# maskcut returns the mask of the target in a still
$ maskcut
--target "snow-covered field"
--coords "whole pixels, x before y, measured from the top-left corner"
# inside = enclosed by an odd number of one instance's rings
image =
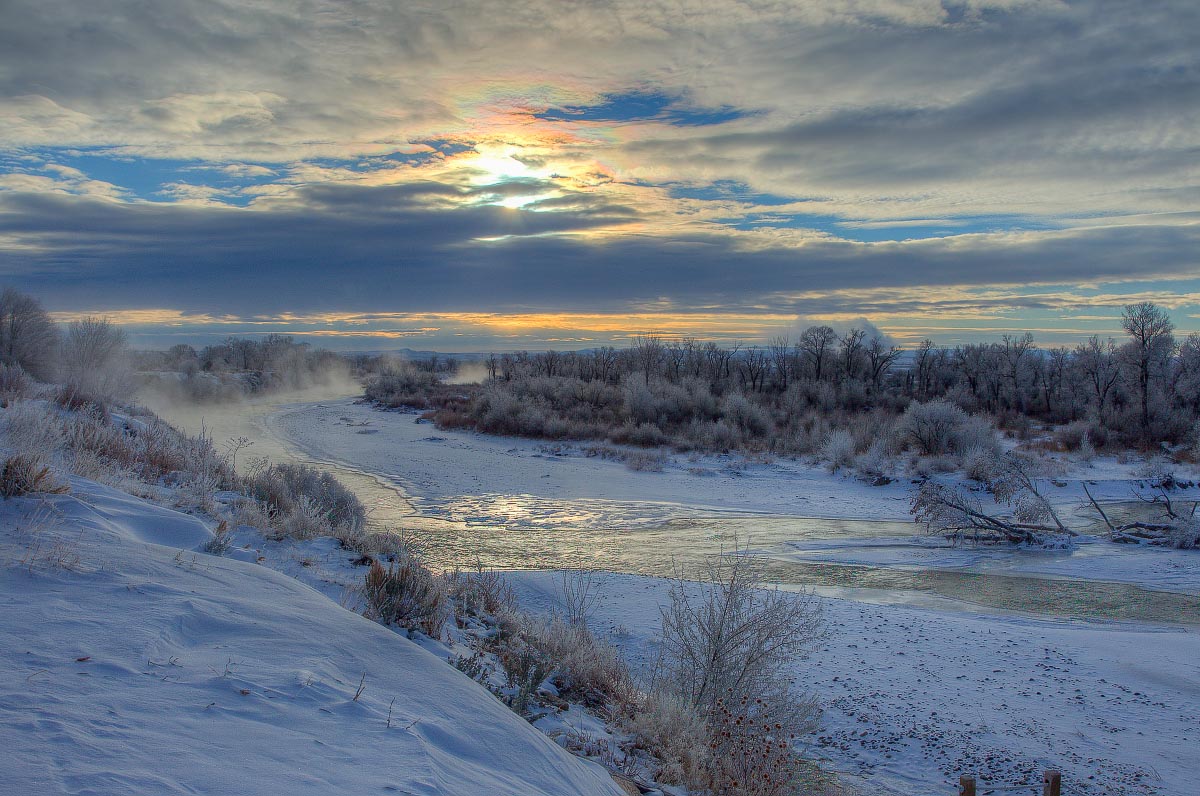
[[[353,794],[372,793],[547,796],[620,794],[602,768],[568,754],[467,677],[394,631],[365,619],[294,578],[252,562],[195,551],[212,535],[201,521],[76,477],[70,495],[13,499],[0,504],[0,761],[0,792],[7,794]]]

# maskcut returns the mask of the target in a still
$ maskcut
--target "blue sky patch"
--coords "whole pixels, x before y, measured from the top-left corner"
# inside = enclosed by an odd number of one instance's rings
[[[600,102],[590,105],[567,105],[550,108],[533,116],[545,120],[566,121],[614,122],[659,121],[675,126],[707,126],[720,124],[749,116],[749,112],[728,106],[717,108],[701,108],[689,107],[681,99],[659,91],[646,90],[606,94]]]

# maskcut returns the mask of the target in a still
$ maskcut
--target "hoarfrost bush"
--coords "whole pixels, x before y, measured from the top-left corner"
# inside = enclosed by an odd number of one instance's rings
[[[742,393],[737,392],[726,395],[722,403],[721,410],[724,419],[748,435],[759,436],[767,433],[774,425],[770,415],[761,407],[751,401]]]
[[[246,487],[250,495],[266,506],[274,527],[285,534],[302,538],[330,534],[351,538],[360,535],[365,525],[365,508],[355,495],[330,474],[302,464],[277,464],[255,467],[246,479]]]
[[[33,393],[33,382],[21,366],[15,363],[11,364],[0,361],[0,405],[7,407],[15,402],[29,398]]]
[[[1168,545],[1178,549],[1194,549],[1200,546],[1200,517],[1193,515],[1176,523],[1167,534]]]
[[[547,660],[552,662],[553,666],[546,676],[553,674],[563,693],[576,695],[592,706],[602,706],[611,701],[623,701],[632,690],[629,674],[619,653],[611,646],[599,640],[582,625],[573,625],[556,617],[544,621],[531,620],[524,630],[529,642]]]
[[[392,366],[379,374],[366,385],[365,392],[367,399],[391,407],[406,406],[426,406],[428,392],[440,382],[435,374],[420,370],[408,363],[400,363]]]
[[[789,593],[763,588],[757,573],[758,566],[747,551],[735,548],[733,552],[710,559],[700,583],[687,582],[681,572],[671,584],[669,605],[662,609],[661,641],[665,667],[664,676],[676,694],[686,699],[710,720],[716,717],[719,700],[771,697],[781,701],[791,727],[807,726],[813,717],[810,702],[793,694],[783,674],[794,660],[810,651],[823,635],[820,607],[814,597],[805,593]]]
[[[1059,449],[1066,451],[1075,451],[1080,449],[1088,435],[1089,425],[1086,421],[1076,421],[1054,430],[1053,439]]]
[[[663,472],[666,461],[666,457],[660,454],[647,453],[643,452],[630,452],[624,458],[624,462],[626,467],[631,470],[641,472]]]
[[[1092,441],[1090,430],[1085,430],[1079,446],[1078,452],[1080,460],[1084,462],[1090,462],[1096,457],[1096,449]]]
[[[451,595],[458,603],[462,611],[469,615],[490,615],[495,616],[514,612],[516,608],[516,595],[501,573],[479,565],[474,570],[452,573],[449,579],[449,590]]]
[[[994,450],[988,447],[972,447],[963,454],[962,465],[964,473],[967,477],[984,484],[992,482],[999,472],[1000,460]]]
[[[889,451],[886,439],[877,437],[870,445],[867,451],[857,457],[854,462],[854,466],[859,473],[869,478],[892,477],[895,469],[895,461]]]
[[[652,751],[659,764],[658,769],[653,772],[655,781],[670,784],[698,783],[704,778],[709,756],[709,730],[704,720],[689,702],[676,695],[657,689],[652,689],[644,693],[630,714],[626,727],[640,745]]]
[[[909,447],[926,456],[961,455],[972,449],[992,450],[999,453],[999,446],[991,425],[981,418],[972,417],[957,406],[944,400],[936,400],[925,403],[911,403],[897,422],[894,432],[901,448]]]
[[[895,431],[904,446],[915,448],[920,454],[933,456],[945,454],[951,451],[954,439],[958,432],[968,422],[969,416],[960,408],[945,401],[936,400],[926,403],[915,402],[909,405],[898,422]]]
[[[829,433],[821,445],[820,456],[831,472],[837,472],[842,468],[851,466],[854,462],[855,453],[853,435],[845,429],[839,429]]]
[[[135,386],[125,333],[117,326],[101,318],[89,317],[69,324],[63,341],[60,362],[63,380],[69,389],[107,401],[124,399],[132,394]]]

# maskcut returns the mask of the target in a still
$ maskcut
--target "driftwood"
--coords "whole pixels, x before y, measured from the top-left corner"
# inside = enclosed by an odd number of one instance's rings
[[[959,490],[949,488],[943,485],[928,482],[922,486],[913,502],[912,513],[917,521],[925,522],[932,532],[956,541],[968,539],[980,543],[1028,544],[1042,546],[1071,533],[1057,522],[1055,526],[1024,522],[992,515],[983,510],[979,503]]]
[[[1115,525],[1084,483],[1083,489],[1092,506],[1109,530],[1110,537],[1113,541],[1124,543],[1189,547],[1196,546],[1197,542],[1195,529],[1188,535],[1185,525],[1193,524],[1200,502],[1194,502],[1188,516],[1184,517],[1177,513],[1173,504],[1166,492],[1160,486],[1159,493],[1150,498],[1138,495],[1143,502],[1164,506],[1165,522],[1151,523],[1138,521]]]
[[[980,543],[1023,544],[1034,546],[1062,546],[1078,533],[1063,523],[1048,500],[1040,492],[1032,472],[1036,464],[1011,454],[1004,457],[1001,475],[991,484],[996,500],[1013,507],[1012,517],[994,514],[985,509],[979,499],[963,489],[933,482],[923,483],[912,503],[911,512],[916,520],[925,523],[931,532],[957,542],[968,540]],[[1163,516],[1157,521],[1136,521],[1116,525],[1083,482],[1083,490],[1092,507],[1108,528],[1109,538],[1115,542],[1200,549],[1200,501],[1193,502],[1189,511],[1178,508],[1161,485],[1153,496],[1137,495],[1144,502],[1162,507]]]

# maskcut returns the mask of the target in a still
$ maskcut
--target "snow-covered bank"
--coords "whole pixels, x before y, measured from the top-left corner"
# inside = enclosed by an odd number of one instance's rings
[[[138,793],[239,794],[395,792],[417,794],[620,794],[602,768],[569,755],[459,672],[398,634],[359,616],[291,577],[252,563],[194,552],[211,535],[200,521],[75,477],[70,495],[7,500],[0,507],[0,742],[5,748],[0,775],[6,793]]]
[[[681,507],[691,512],[758,513],[816,517],[908,520],[909,493],[906,483],[875,487],[847,477],[832,476],[821,468],[789,459],[766,464],[750,462],[738,456],[679,457],[662,472],[634,472],[620,462],[585,455],[580,446],[556,446],[542,442],[439,429],[410,412],[385,411],[350,400],[317,405],[297,406],[274,415],[267,421],[279,434],[316,459],[328,459],[400,480],[425,512],[461,515],[472,510],[489,511],[487,496],[539,498],[539,506],[523,512],[516,500],[513,513],[490,518],[515,524],[571,524],[579,513],[578,502],[592,500],[612,501],[612,508],[592,505],[588,524],[657,521],[680,514]],[[561,516],[557,516],[550,501],[561,501]]]
[[[959,774],[973,772],[988,781],[1037,782],[1044,767],[1064,771],[1064,794],[1102,796],[1148,795],[1189,796],[1195,792],[1196,748],[1200,738],[1200,633],[1141,626],[1060,622],[955,613],[827,599],[823,601],[830,636],[819,652],[792,667],[798,685],[809,688],[825,703],[822,729],[810,740],[812,756],[827,760],[830,768],[864,778],[870,789],[881,786],[906,794],[952,793]],[[666,581],[629,575],[603,575],[591,626],[609,636],[635,666],[647,664],[661,605],[667,601]],[[521,572],[508,575],[525,605],[548,611],[557,608],[555,573]]]
[[[271,430],[317,460],[330,460],[401,482],[422,512],[526,527],[553,525],[645,524],[690,513],[730,513],[909,522],[913,483],[903,479],[878,487],[847,474],[830,474],[824,467],[800,460],[749,461],[738,455],[673,454],[660,472],[633,471],[618,461],[587,455],[588,444],[552,443],[439,429],[415,413],[380,409],[350,399],[292,406],[267,418]],[[1082,484],[1086,482],[1097,499],[1127,501],[1149,483],[1147,464],[1134,460],[1120,462],[1114,457],[1100,457],[1087,462],[1063,458],[1054,463],[1060,474],[1047,483],[1047,498],[1056,506],[1072,509],[1085,500]],[[1200,486],[1178,492],[1180,499],[1200,499]],[[1178,473],[1194,481],[1198,475],[1192,466]]]

